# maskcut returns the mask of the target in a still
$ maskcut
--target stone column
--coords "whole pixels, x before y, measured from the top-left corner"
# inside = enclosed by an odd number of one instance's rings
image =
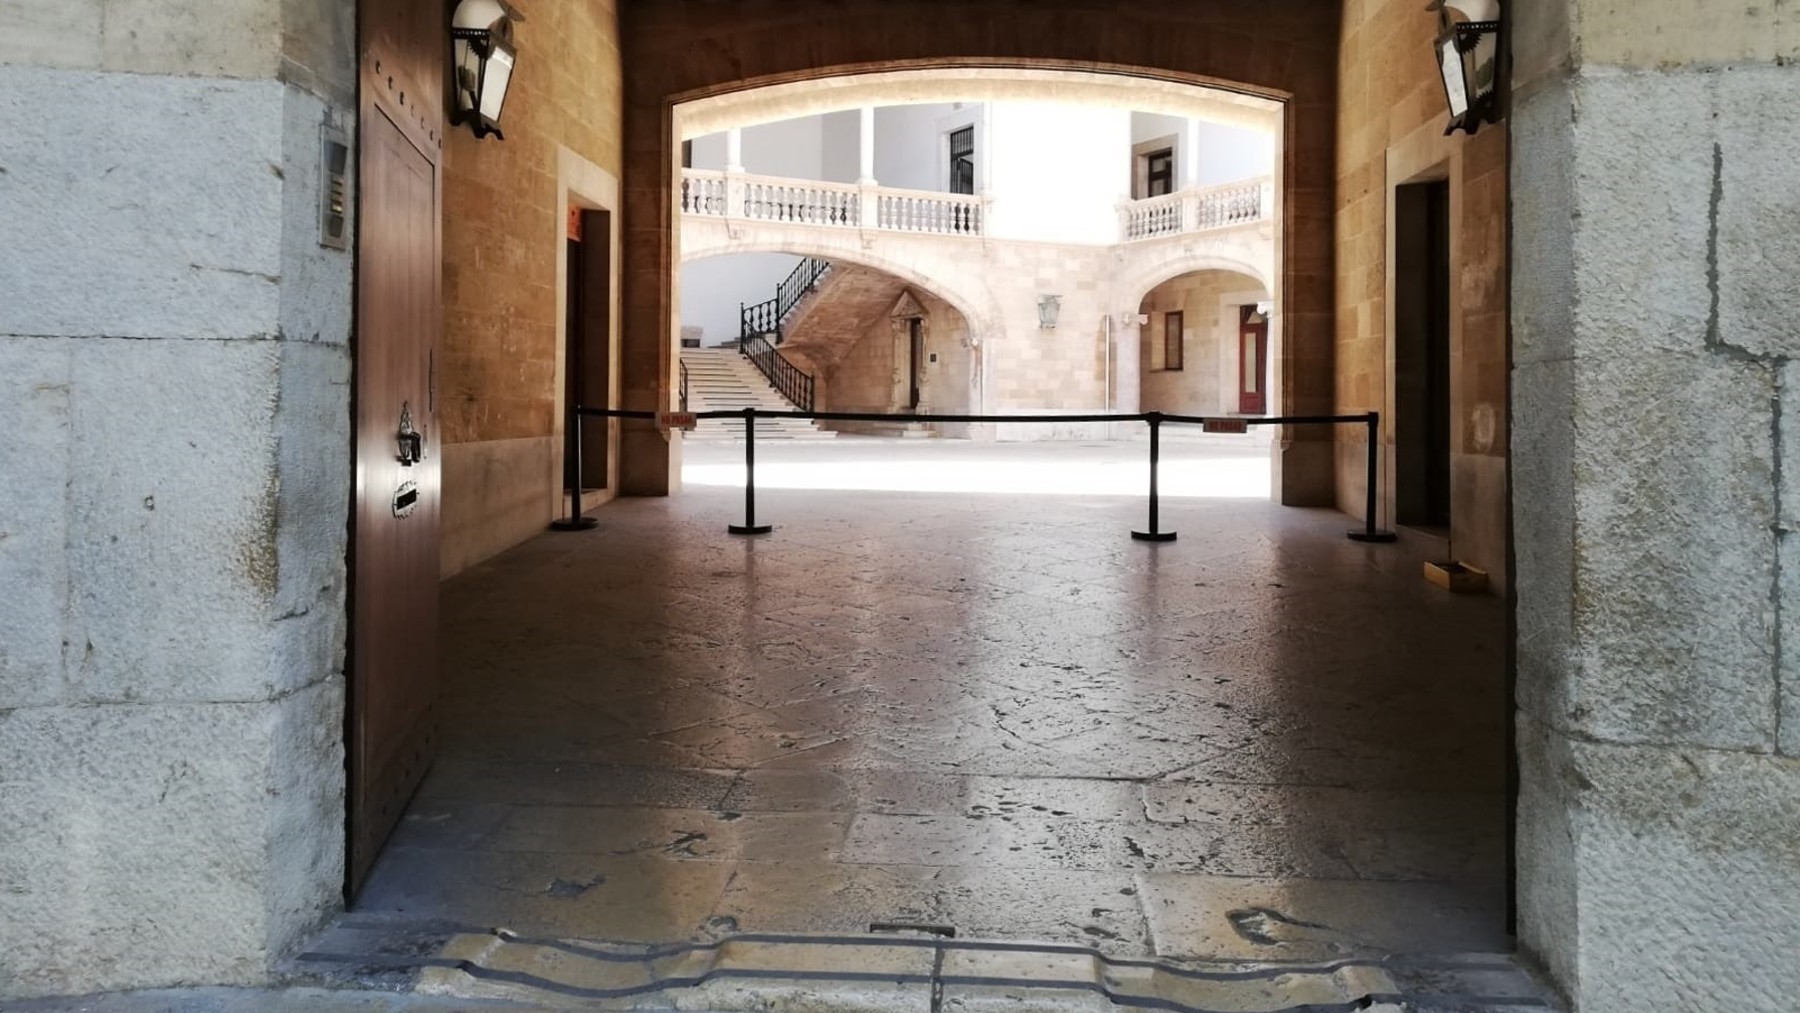
[[[1187,122],[1180,141],[1180,171],[1182,188],[1189,189],[1198,187],[1200,178],[1200,130],[1202,121],[1191,117]]]
[[[875,173],[875,110],[873,106],[864,106],[860,109],[859,132],[859,184],[863,186],[873,186],[877,184]]]
[[[1794,165],[1800,161],[1800,108],[1774,99],[1800,88],[1800,24],[1765,6],[1719,11],[1680,0],[1511,5],[1516,74],[1512,115],[1512,461],[1517,594],[1519,943],[1585,1013],[1677,1008],[1696,1013],[1791,1010],[1800,985],[1800,874],[1800,603],[1799,489],[1800,429],[1780,400],[1800,351]]]
[[[733,127],[726,131],[726,161],[725,172],[730,173],[744,173],[746,170],[742,160],[742,129]]]
[[[1113,333],[1114,346],[1113,369],[1114,396],[1113,407],[1116,412],[1128,414],[1139,411],[1141,402],[1141,327],[1137,322],[1138,315],[1135,311],[1115,317]]]
[[[0,37],[0,136],[7,138],[0,198],[0,275],[10,296],[0,307],[0,642],[0,999],[192,983],[257,983],[340,903],[344,875],[343,670],[347,504],[349,500],[352,253],[321,245],[321,128],[356,136],[355,5],[348,0],[232,2],[215,17],[184,0],[143,0],[126,14],[97,0],[67,0],[25,12],[25,26]]]

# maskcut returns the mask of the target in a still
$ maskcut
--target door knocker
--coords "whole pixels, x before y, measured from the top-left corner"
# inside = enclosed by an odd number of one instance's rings
[[[424,460],[424,435],[415,429],[410,410],[410,402],[403,402],[398,431],[398,459],[401,465],[409,467]]]

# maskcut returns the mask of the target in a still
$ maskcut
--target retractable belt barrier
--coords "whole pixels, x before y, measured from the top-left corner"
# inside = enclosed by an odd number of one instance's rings
[[[755,423],[757,418],[787,418],[818,421],[925,423],[1010,423],[1143,422],[1149,425],[1149,451],[1148,528],[1130,532],[1133,540],[1163,542],[1176,540],[1176,533],[1159,527],[1159,482],[1161,429],[1164,424],[1201,425],[1210,431],[1243,432],[1250,426],[1350,424],[1366,425],[1367,441],[1366,497],[1364,526],[1346,533],[1354,541],[1380,543],[1396,541],[1395,533],[1376,526],[1377,494],[1379,483],[1379,413],[1261,417],[1197,416],[1149,412],[1128,414],[1106,413],[1077,413],[1050,415],[868,413],[748,408],[682,413],[693,420],[738,419],[745,423],[745,523],[728,525],[730,534],[759,535],[773,531],[772,525],[755,523]],[[570,477],[570,516],[551,523],[556,530],[585,530],[595,528],[597,520],[585,516],[582,506],[582,418],[612,418],[657,421],[666,413],[576,406],[570,409],[565,438],[567,473]]]

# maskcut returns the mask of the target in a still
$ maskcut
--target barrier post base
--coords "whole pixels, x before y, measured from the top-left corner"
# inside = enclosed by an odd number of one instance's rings
[[[1130,533],[1133,540],[1155,542],[1171,542],[1177,540],[1177,533],[1166,531],[1134,531]]]
[[[765,524],[759,525],[741,525],[733,524],[728,526],[728,533],[739,535],[759,535],[771,533],[773,529],[772,525]]]
[[[599,523],[596,518],[582,516],[555,520],[550,525],[551,530],[564,531],[571,531],[588,530],[596,528]]]
[[[1380,530],[1372,531],[1361,529],[1356,529],[1347,532],[1345,536],[1354,541],[1372,543],[1392,543],[1397,541],[1397,533],[1390,531]]]

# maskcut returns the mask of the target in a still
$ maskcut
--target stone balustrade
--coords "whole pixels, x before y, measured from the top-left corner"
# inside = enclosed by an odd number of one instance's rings
[[[709,170],[683,169],[679,191],[680,207],[684,214],[742,220],[958,236],[982,236],[985,225],[985,200],[978,196],[753,175]]]
[[[1261,177],[1217,186],[1188,188],[1171,194],[1121,203],[1120,209],[1122,240],[1128,242],[1179,234],[1229,228],[1271,219],[1274,205],[1274,183],[1272,177]]]

